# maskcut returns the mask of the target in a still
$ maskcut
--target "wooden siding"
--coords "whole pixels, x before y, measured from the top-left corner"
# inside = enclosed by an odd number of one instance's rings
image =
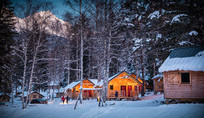
[[[164,74],[164,97],[167,99],[204,99],[204,72],[186,71],[168,71],[170,72],[166,72],[162,73]],[[183,72],[188,72],[190,75],[190,84],[182,84],[181,81],[181,73],[185,73]]]
[[[155,94],[159,92],[163,93],[163,78],[159,77],[160,78],[156,78],[152,81],[154,81],[154,92]]]
[[[42,95],[36,92],[34,92],[30,94],[29,97],[29,101],[32,101],[34,99],[42,99],[44,97]]]
[[[108,99],[115,98],[116,98],[115,94],[117,90],[118,94],[118,98],[137,98],[139,93],[139,88],[138,86],[139,84],[133,77],[129,76],[128,75],[126,72],[122,72],[122,73],[111,80],[109,81],[108,86],[108,92],[107,97]],[[110,88],[110,86],[113,86],[113,89]]]
[[[10,100],[10,96],[6,95],[0,95],[0,102],[9,102]]]
[[[80,82],[79,84],[72,88],[73,89],[68,89],[67,92],[69,97],[73,99],[76,99],[78,95],[80,92]],[[95,98],[97,97],[95,95],[97,94],[92,90],[83,90],[83,91],[82,95],[84,99]],[[83,88],[94,88],[94,84],[87,79],[86,79],[84,80],[83,80],[82,84]]]

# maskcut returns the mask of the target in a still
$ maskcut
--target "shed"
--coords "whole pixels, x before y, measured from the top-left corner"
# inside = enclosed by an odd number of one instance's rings
[[[178,48],[173,50],[164,62],[159,69],[159,72],[163,72],[164,88],[164,96],[167,100],[171,99],[186,100],[204,100],[204,51],[204,47],[188,47],[186,48]]]
[[[163,75],[161,74],[159,74],[157,75],[152,78],[154,86],[154,93],[157,94],[158,92],[163,93]]]
[[[0,95],[0,102],[9,102],[10,100],[10,96],[5,94],[1,94],[3,95]]]
[[[44,96],[41,94],[37,92],[31,92],[33,93],[29,94],[29,101],[32,101],[34,99],[42,99]]]

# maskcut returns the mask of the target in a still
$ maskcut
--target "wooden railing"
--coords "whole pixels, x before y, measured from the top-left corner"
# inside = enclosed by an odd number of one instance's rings
[[[123,91],[118,91],[118,98],[134,98],[138,97],[138,92],[136,91],[129,91],[129,93],[126,91],[127,92]],[[115,95],[116,91],[114,90],[112,90],[108,92],[108,97],[111,98],[115,98],[116,96]]]

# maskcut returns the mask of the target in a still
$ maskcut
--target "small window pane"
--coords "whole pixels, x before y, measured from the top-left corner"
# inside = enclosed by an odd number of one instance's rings
[[[110,85],[110,90],[113,90],[113,85]]]
[[[181,73],[181,83],[188,84],[190,84],[190,78],[189,73]]]

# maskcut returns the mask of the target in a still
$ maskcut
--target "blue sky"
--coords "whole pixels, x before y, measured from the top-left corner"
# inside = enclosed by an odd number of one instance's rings
[[[55,7],[53,10],[50,11],[54,13],[53,14],[57,15],[55,16],[61,19],[63,19],[63,15],[67,12],[65,11],[71,11],[71,9],[67,6],[64,4],[64,0],[45,0],[43,1],[48,1],[52,2]],[[10,0],[13,2],[15,9],[19,9],[18,8],[18,7],[14,5],[17,3],[21,3],[25,1],[23,0]],[[22,18],[20,15],[19,16],[17,12],[19,11],[16,10],[15,13],[17,16]]]

